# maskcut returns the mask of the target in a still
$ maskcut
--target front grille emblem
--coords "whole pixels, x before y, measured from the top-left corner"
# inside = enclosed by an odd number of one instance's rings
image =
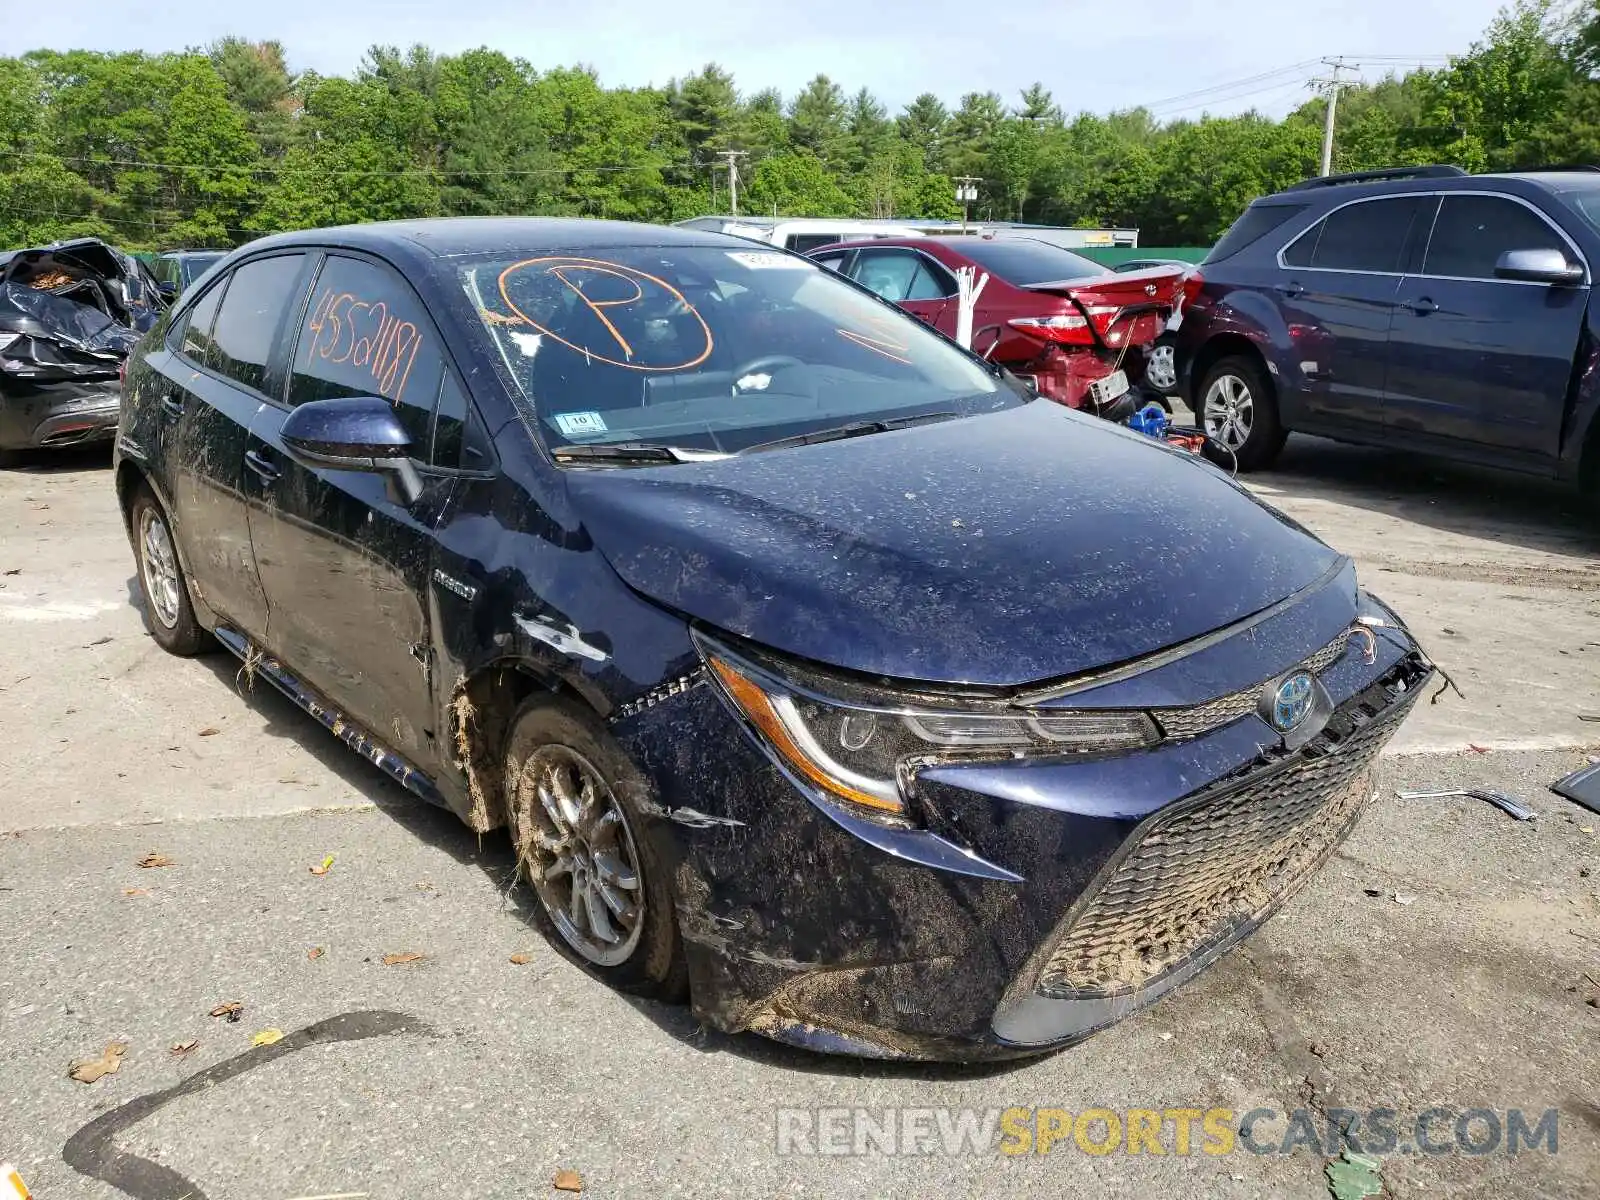
[[[1271,722],[1279,732],[1287,733],[1298,727],[1311,712],[1314,700],[1313,678],[1309,673],[1302,671],[1289,676],[1279,684],[1273,696],[1271,711]]]

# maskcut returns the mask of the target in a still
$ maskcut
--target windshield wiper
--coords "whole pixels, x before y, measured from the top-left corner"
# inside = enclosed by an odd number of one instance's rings
[[[738,453],[745,454],[839,440],[956,418],[962,415],[952,410],[904,417],[854,422],[839,426],[786,437],[750,446]]]
[[[723,452],[665,445],[633,442],[616,443],[579,444],[556,447],[552,453],[557,462],[604,461],[622,463],[674,462],[679,463],[720,460],[731,456]]]

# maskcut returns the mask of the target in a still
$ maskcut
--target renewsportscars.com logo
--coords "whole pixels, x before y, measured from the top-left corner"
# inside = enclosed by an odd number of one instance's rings
[[[775,1111],[775,1142],[778,1155],[864,1156],[871,1155],[1044,1155],[1054,1153],[1169,1155],[1289,1154],[1301,1149],[1331,1158],[1345,1151],[1368,1154],[1481,1155],[1532,1152],[1559,1153],[1558,1112],[1553,1108],[1542,1110],[1434,1107],[1409,1115],[1392,1108],[1308,1110],[1198,1108],[1124,1109],[1093,1107],[1075,1112],[1053,1107],[971,1108],[874,1108],[858,1107],[782,1108]]]

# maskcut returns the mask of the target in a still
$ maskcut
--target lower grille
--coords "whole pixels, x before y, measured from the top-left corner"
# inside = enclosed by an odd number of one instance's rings
[[[1239,781],[1230,781],[1157,814],[1136,832],[1106,880],[1080,904],[1041,972],[1037,990],[1051,997],[1107,996],[1142,989],[1187,962],[1242,935],[1303,884],[1340,841],[1370,796],[1370,765],[1413,703],[1427,667],[1410,660],[1390,676],[1339,709],[1322,736],[1285,763],[1255,767]]]

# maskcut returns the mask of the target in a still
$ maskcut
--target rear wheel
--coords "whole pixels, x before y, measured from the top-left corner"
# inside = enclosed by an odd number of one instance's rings
[[[1163,396],[1169,396],[1177,391],[1178,385],[1175,355],[1175,339],[1170,336],[1164,336],[1155,343],[1149,353],[1145,367],[1145,380],[1149,387]]]
[[[524,705],[514,721],[505,752],[505,792],[519,872],[528,880],[560,939],[600,977],[633,993],[676,1002],[687,995],[687,969],[678,932],[670,870],[650,840],[645,823],[649,789],[642,775],[596,720],[576,706],[554,697],[537,697]]]
[[[153,638],[169,653],[185,657],[192,656],[207,648],[210,641],[208,633],[197,621],[189,596],[186,578],[177,554],[168,516],[149,489],[141,486],[134,497],[130,518],[140,586],[147,626]]]
[[[1275,393],[1260,363],[1248,357],[1238,354],[1221,359],[1208,370],[1197,393],[1196,421],[1207,435],[1206,455],[1217,463],[1247,471],[1266,467],[1277,457],[1287,437],[1279,418]]]

